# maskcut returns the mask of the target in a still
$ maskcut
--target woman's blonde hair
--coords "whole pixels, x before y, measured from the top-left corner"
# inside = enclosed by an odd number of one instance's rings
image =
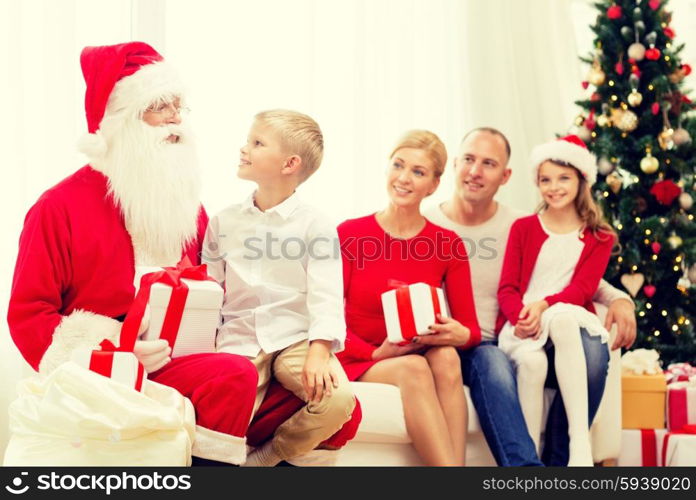
[[[590,186],[585,178],[579,170],[569,163],[552,160],[546,160],[556,165],[564,167],[572,167],[579,180],[578,191],[574,204],[576,210],[585,227],[590,229],[596,238],[603,241],[607,237],[613,237],[616,241],[615,247],[618,249],[618,236],[614,230],[604,217],[602,208],[594,199],[591,192]],[[537,208],[537,213],[547,208],[548,204],[543,200]]]
[[[392,158],[399,149],[405,148],[422,149],[433,163],[434,167],[434,175],[436,179],[439,179],[443,173],[447,162],[447,154],[445,145],[435,133],[425,130],[419,130],[418,129],[408,131],[400,138],[390,154],[388,158]]]

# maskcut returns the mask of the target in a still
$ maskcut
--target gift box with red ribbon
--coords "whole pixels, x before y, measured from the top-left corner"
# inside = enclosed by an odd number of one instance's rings
[[[150,305],[150,318],[149,327],[143,336],[143,341],[161,338],[166,340],[172,348],[172,358],[193,354],[215,352],[215,339],[221,316],[220,315],[224,294],[222,287],[207,275],[206,265],[193,266],[187,257],[174,267],[161,268],[157,271],[141,275],[139,292],[136,301],[143,300]]]
[[[642,466],[646,467],[663,466],[663,444],[667,431],[664,429],[623,429],[621,436],[621,451],[617,461],[617,466]]]
[[[387,336],[390,342],[403,345],[409,343],[416,335],[427,335],[432,333],[428,327],[438,322],[436,315],[449,316],[445,295],[441,288],[431,286],[424,283],[415,283],[384,292],[381,297],[387,332]]]
[[[690,382],[676,382],[672,383],[667,386],[667,426],[670,431],[678,431],[688,425],[696,425],[696,377]]]
[[[138,391],[142,390],[145,374],[143,366],[138,361],[135,355],[131,352],[127,352],[115,350],[110,350],[107,346],[107,350],[98,350],[78,349],[74,350],[71,356],[71,360],[79,365],[132,388]]]
[[[665,435],[662,447],[662,454],[661,461],[666,466],[696,466],[696,425],[686,424],[680,430],[673,432],[669,432]]]
[[[81,348],[75,349],[71,354],[71,360],[81,366],[106,377],[139,391],[143,389],[143,382],[146,377],[143,365],[138,360],[133,351],[144,312],[144,306],[138,307],[137,298],[129,310],[120,332],[119,345],[115,346],[109,339],[102,340],[99,350],[92,350]]]

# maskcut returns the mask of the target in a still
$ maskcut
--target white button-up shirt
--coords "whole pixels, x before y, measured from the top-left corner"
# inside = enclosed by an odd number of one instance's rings
[[[270,353],[280,350],[304,339],[315,340],[320,339],[332,341],[333,352],[343,350],[346,332],[343,308],[343,286],[341,253],[335,225],[324,219],[316,209],[302,203],[295,193],[277,206],[262,212],[255,206],[253,193],[245,202],[228,207],[210,220],[203,247],[202,261],[207,264],[209,274],[225,288],[225,297],[222,309],[222,323],[218,330],[216,344],[217,350],[252,357],[257,356],[261,350]]]

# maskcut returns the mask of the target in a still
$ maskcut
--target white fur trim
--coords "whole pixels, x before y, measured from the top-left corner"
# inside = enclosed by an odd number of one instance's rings
[[[201,458],[234,464],[243,464],[246,460],[247,451],[246,438],[234,436],[209,429],[196,425],[196,436],[193,445],[192,454]]]
[[[165,96],[181,96],[185,90],[176,70],[166,62],[158,62],[143,66],[133,74],[120,80],[116,83],[107,103],[105,114],[116,112],[122,109],[129,108],[141,111],[145,109],[154,101]]]
[[[563,140],[555,140],[535,147],[532,151],[530,159],[534,177],[534,181],[538,186],[538,171],[540,164],[547,160],[560,160],[569,163],[582,172],[588,183],[591,187],[596,181],[597,171],[596,157],[588,150],[576,144]]]
[[[98,159],[103,157],[107,151],[107,143],[100,131],[93,134],[85,134],[78,139],[77,149],[91,159]]]
[[[64,316],[53,334],[52,342],[44,354],[39,366],[39,372],[45,375],[49,374],[64,362],[68,361],[74,349],[79,348],[98,349],[101,340],[108,339],[117,344],[120,334],[122,324],[115,319],[83,310],[77,309],[69,315]]]
[[[303,466],[307,467],[312,466],[335,466],[338,458],[339,450],[316,449],[307,453],[285,460],[289,463],[296,466]]]

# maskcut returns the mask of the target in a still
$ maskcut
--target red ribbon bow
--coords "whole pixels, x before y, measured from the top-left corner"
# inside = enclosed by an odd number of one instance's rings
[[[403,286],[396,289],[396,297],[398,316],[401,332],[401,336],[405,340],[398,345],[406,345],[418,334],[415,323],[412,304],[410,294],[410,290],[408,286]],[[440,302],[436,287],[429,286],[432,301],[434,309],[435,319],[437,321],[437,316],[441,313]]]

